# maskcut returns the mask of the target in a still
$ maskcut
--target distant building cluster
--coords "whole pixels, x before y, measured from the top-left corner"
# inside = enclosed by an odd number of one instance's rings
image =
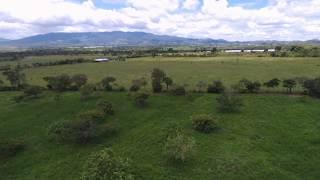
[[[245,49],[246,50],[240,49],[233,49],[229,50],[226,50],[223,52],[228,53],[259,53],[270,52],[274,52],[277,50],[273,49],[257,49],[253,50]]]

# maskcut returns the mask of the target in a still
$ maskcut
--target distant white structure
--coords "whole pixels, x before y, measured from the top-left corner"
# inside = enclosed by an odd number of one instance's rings
[[[276,52],[276,49],[268,49],[268,52]]]
[[[241,53],[243,51],[241,50],[225,50],[226,53]]]
[[[99,58],[94,60],[96,61],[94,62],[107,62],[111,60],[107,58]]]
[[[251,52],[258,53],[262,53],[266,51],[264,50],[252,50]]]

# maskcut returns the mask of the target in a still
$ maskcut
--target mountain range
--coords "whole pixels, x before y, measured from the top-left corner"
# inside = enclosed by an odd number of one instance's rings
[[[213,45],[217,46],[232,45],[263,45],[286,44],[290,43],[299,44],[313,44],[320,45],[320,40],[300,41],[251,41],[245,42],[233,41],[233,42],[220,39],[197,39],[163,35],[157,35],[149,33],[141,32],[127,32],[115,31],[113,32],[94,32],[72,33],[52,33],[28,37],[16,40],[10,40],[0,39],[0,48],[35,48],[58,47],[73,47],[96,46],[142,46],[209,46]]]

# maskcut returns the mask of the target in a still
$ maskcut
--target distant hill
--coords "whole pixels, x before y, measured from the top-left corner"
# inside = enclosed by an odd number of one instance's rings
[[[124,32],[117,31],[113,32],[98,32],[76,33],[52,33],[40,35],[33,36],[17,40],[7,41],[0,43],[0,46],[21,47],[57,47],[80,46],[150,46],[173,45],[216,45],[228,43],[227,41],[223,40],[201,39],[195,39],[178,37],[172,36],[160,35],[156,35],[148,33],[140,32]]]
[[[0,42],[6,42],[10,40],[6,39],[0,38]]]

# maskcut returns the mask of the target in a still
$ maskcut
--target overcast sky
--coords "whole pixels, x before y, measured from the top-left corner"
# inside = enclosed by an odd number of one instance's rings
[[[113,31],[117,30],[124,31],[141,31],[153,33],[198,38],[207,38],[245,41],[250,40],[297,40],[320,39],[320,0],[0,0],[0,38],[4,38],[15,39],[33,35],[54,32],[90,32]]]

